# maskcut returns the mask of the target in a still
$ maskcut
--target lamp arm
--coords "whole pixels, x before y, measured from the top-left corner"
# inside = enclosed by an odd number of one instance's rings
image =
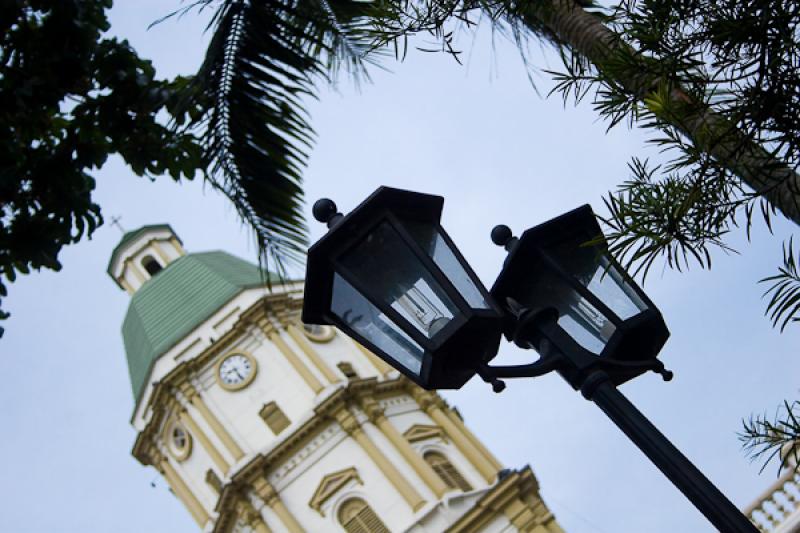
[[[553,309],[546,309],[533,312],[527,309],[510,305],[509,311],[517,317],[517,323],[512,339],[520,348],[537,350],[541,355],[539,359],[529,364],[492,366],[484,363],[477,370],[478,375],[486,382],[492,385],[494,392],[499,393],[505,389],[505,383],[499,378],[512,378],[537,377],[570,365],[570,360],[557,347],[551,336],[558,317],[557,312]],[[639,361],[627,361],[610,358],[604,358],[594,361],[595,369],[614,374],[649,370],[661,375],[664,381],[670,381],[673,377],[673,373],[665,368],[663,363],[656,359],[646,359]],[[533,338],[538,338],[538,342],[534,343]]]
[[[563,361],[563,357],[561,353],[553,347],[550,342],[545,339],[540,347],[541,358],[531,363],[519,365],[509,365],[491,366],[484,364],[478,368],[477,373],[484,381],[491,384],[494,392],[498,393],[505,389],[505,383],[498,378],[511,378],[536,377],[544,375],[558,369]]]

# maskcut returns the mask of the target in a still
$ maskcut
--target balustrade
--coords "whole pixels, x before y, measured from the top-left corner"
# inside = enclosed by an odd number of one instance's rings
[[[743,511],[749,518],[764,533],[788,533],[800,530],[798,526],[800,522],[800,474],[790,470],[785,473],[752,504]]]

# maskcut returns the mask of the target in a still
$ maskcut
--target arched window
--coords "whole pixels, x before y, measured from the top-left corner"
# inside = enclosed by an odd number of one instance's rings
[[[366,502],[358,498],[353,498],[345,502],[340,508],[338,514],[339,521],[347,533],[390,533],[389,530]]]
[[[449,487],[454,489],[458,488],[465,492],[472,490],[471,486],[456,468],[450,462],[445,456],[437,452],[426,452],[423,459],[429,464],[436,473],[445,483]]]
[[[142,265],[148,273],[152,277],[159,272],[162,268],[161,264],[151,256],[147,256],[142,259]]]

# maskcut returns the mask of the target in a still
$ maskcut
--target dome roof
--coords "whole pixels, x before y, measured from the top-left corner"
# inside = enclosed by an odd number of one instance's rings
[[[143,285],[132,297],[122,328],[122,332],[134,397],[138,401],[153,364],[158,358],[235,296],[245,289],[265,285],[267,280],[257,266],[223,252],[216,251],[186,255],[175,260]]]

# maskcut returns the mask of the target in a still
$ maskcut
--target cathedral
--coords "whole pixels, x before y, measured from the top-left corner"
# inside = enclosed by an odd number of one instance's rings
[[[270,282],[256,266],[221,251],[188,254],[169,225],[151,225],[126,233],[111,254],[107,273],[131,298],[122,331],[135,405],[131,420],[137,435],[131,454],[144,465],[157,469],[204,533],[337,532],[366,533],[407,532],[513,532],[564,533],[540,497],[538,483],[530,468],[506,469],[465,425],[458,411],[436,394],[417,387],[370,352],[331,327],[303,324],[299,319],[303,293],[303,281]]]

